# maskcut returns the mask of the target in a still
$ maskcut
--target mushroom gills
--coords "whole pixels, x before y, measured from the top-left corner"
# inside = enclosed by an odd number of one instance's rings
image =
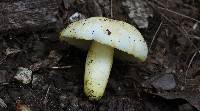
[[[87,96],[88,96],[90,100],[98,100],[103,96],[108,80],[110,72],[112,67],[113,59],[114,48],[111,47],[107,45],[104,45],[94,41],[92,41],[92,43],[88,52],[85,67],[84,85],[84,91],[86,95]]]

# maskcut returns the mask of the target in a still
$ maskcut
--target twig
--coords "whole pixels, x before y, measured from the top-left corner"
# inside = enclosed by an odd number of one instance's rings
[[[73,67],[71,66],[56,66],[52,67],[49,68],[53,69],[67,69]]]
[[[195,48],[196,50],[197,48],[197,46],[191,41],[188,33],[185,29],[186,28],[180,28],[185,32],[184,36],[186,36],[186,37],[189,41]]]
[[[97,0],[92,0],[93,2],[93,4],[95,8],[95,12],[97,16],[103,16],[103,14],[100,6]],[[91,0],[87,0],[89,1]],[[90,5],[91,5],[91,4],[90,3]]]
[[[8,82],[4,82],[0,84],[0,85],[5,86],[3,85],[8,85],[10,83]]]
[[[177,15],[184,17],[197,22],[198,23],[200,23],[200,20],[198,20],[194,18],[188,16],[174,11],[169,9],[163,8],[159,6],[158,7],[158,8],[169,12],[172,13],[176,14]]]
[[[51,85],[49,85],[49,86],[46,93],[43,103],[45,107],[46,110],[46,105],[48,101],[47,98],[48,100],[48,96]]]
[[[188,38],[200,40],[200,37],[195,35],[187,35],[191,37]]]
[[[159,31],[163,23],[163,21],[161,21],[161,22],[153,37],[153,38],[149,47],[149,51],[150,50],[154,41],[156,36],[157,36],[157,34]]]
[[[185,85],[187,83],[187,79],[188,71],[193,61],[195,56],[196,56],[199,51],[197,51],[193,54],[192,58],[191,58],[186,70],[185,77]]]
[[[7,58],[7,56],[6,56],[0,60],[0,66]]]
[[[175,26],[177,30],[181,32],[184,36],[184,38],[185,36],[196,50],[197,48],[197,47],[189,38],[188,36],[187,38],[188,34],[187,31],[184,31],[186,30],[182,28],[175,25],[176,24],[171,21],[173,20],[171,20],[167,17],[165,15],[161,14],[171,25]]]
[[[0,98],[0,106],[4,108],[7,108],[7,106],[3,100],[3,99]]]
[[[110,1],[110,8],[111,18],[113,18],[113,10],[112,9],[113,5],[113,1],[111,0]]]

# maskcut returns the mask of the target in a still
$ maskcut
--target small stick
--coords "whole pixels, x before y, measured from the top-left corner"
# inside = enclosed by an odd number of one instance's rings
[[[53,69],[67,69],[73,67],[71,66],[56,66],[52,67],[49,68]]]
[[[160,28],[162,25],[163,21],[162,20],[159,26],[154,35],[150,45],[149,50],[150,50],[155,39],[155,36],[156,38],[158,31],[159,33]]]
[[[188,71],[193,61],[195,56],[196,56],[198,52],[200,53],[199,51],[196,51],[193,55],[191,59],[190,60],[190,61],[186,70],[185,77],[185,85],[187,83],[186,78],[187,80]]]
[[[46,109],[46,105],[48,101],[48,96],[51,85],[49,85],[49,86],[46,93],[43,103],[45,107],[45,111]]]
[[[163,8],[158,6],[158,8],[169,12],[172,13],[176,14],[177,15],[184,17],[197,22],[198,23],[200,23],[200,21],[194,18],[188,16],[174,11],[169,9]]]
[[[111,2],[110,5],[111,5],[110,8],[111,18],[113,18],[113,10],[112,9],[113,5],[112,0],[109,2]]]
[[[4,108],[7,108],[7,106],[3,100],[3,99],[0,98],[0,106]]]

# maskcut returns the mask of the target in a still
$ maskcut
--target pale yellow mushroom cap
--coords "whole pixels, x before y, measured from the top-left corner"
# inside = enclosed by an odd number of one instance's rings
[[[147,45],[143,37],[139,31],[133,26],[125,22],[106,18],[104,17],[90,17],[92,18],[84,19],[80,20],[71,24],[61,32],[60,40],[68,41],[70,45],[71,44],[77,46],[80,48],[88,47],[86,46],[90,43],[82,40],[93,40],[99,42],[99,43],[107,45],[125,52],[129,54],[134,56],[142,61],[144,61],[147,57],[148,50]]]

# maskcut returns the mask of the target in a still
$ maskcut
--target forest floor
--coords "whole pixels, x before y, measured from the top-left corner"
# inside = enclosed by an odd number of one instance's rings
[[[33,111],[196,111],[200,110],[200,18],[200,0],[167,0],[163,1],[153,0],[60,0],[57,4],[59,10],[55,13],[55,18],[50,20],[55,20],[57,24],[53,29],[43,31],[37,27],[33,30],[26,31],[26,28],[18,33],[18,29],[14,31],[9,29],[9,33],[0,31],[0,111],[21,111],[20,107],[27,107]],[[70,23],[76,20],[92,17],[93,16],[102,16],[119,20],[125,21],[137,27],[144,37],[147,43],[149,50],[148,59],[144,62],[132,62],[122,61],[115,59],[113,65],[111,73],[105,93],[100,101],[96,102],[89,101],[83,92],[83,88],[84,68],[87,52],[72,46],[66,43],[58,41],[59,32]],[[48,23],[44,28],[48,29]],[[17,3],[21,0],[15,2]]]

